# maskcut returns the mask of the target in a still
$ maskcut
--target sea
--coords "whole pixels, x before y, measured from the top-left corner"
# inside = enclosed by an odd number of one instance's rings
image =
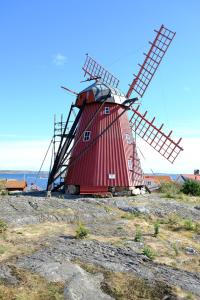
[[[40,190],[45,190],[47,186],[48,177],[48,173],[46,172],[44,172],[38,175],[38,172],[27,172],[29,173],[24,172],[24,173],[20,171],[21,172],[11,172],[5,173],[7,172],[0,173],[0,179],[10,179],[21,180],[25,180],[27,183],[27,190],[29,190],[31,185],[32,184],[36,185],[39,189]]]
[[[10,172],[6,173],[6,172],[1,173],[0,171],[0,179],[6,179],[25,180],[27,183],[27,190],[29,190],[32,184],[36,185],[39,189],[40,190],[46,190],[48,178],[48,172],[41,172],[38,177],[38,172],[31,172],[25,173],[27,172],[18,171],[20,172]],[[178,175],[179,174],[174,174],[158,173],[154,173],[154,175],[166,175],[170,176],[175,181]],[[151,174],[144,174],[147,175],[153,175]]]

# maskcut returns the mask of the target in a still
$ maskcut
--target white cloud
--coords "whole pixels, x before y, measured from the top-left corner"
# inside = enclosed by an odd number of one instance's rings
[[[144,141],[138,138],[137,143],[145,158],[145,160],[140,153],[138,153],[140,157],[143,170],[146,172],[150,173],[152,168],[153,172],[173,173],[193,173],[193,170],[200,168],[200,138],[184,138],[182,142],[181,141],[181,145],[185,149],[179,155],[173,164],[170,163]]]
[[[0,141],[0,170],[33,170],[37,171],[40,167],[43,159],[48,148],[50,141],[48,140],[41,141],[39,140],[34,140],[30,141]],[[51,153],[50,152],[45,163],[42,170],[49,170],[50,160]]]
[[[137,144],[139,148],[142,152],[145,158],[145,160],[139,151],[138,152],[141,160],[141,164],[144,171],[150,173],[152,168],[153,172],[173,173],[192,173],[194,169],[200,169],[200,138],[184,138],[181,144],[184,149],[179,156],[173,165],[170,163],[152,148],[148,144],[142,140],[138,138],[137,140]],[[50,142],[50,140],[36,140],[28,141],[22,140],[24,141],[0,141],[0,170],[4,169],[17,170],[39,170],[40,167]],[[49,170],[51,154],[50,150],[46,161],[42,170]]]
[[[58,54],[54,55],[53,61],[55,65],[60,66],[64,65],[65,64],[67,60],[66,56],[60,53],[56,53]]]

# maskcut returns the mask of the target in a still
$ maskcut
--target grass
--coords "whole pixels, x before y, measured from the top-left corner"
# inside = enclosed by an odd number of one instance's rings
[[[184,222],[184,229],[191,231],[195,230],[196,226],[194,222],[190,219],[186,219]]]
[[[47,282],[44,278],[39,275],[17,268],[13,264],[12,269],[12,274],[15,275],[18,280],[18,285],[7,285],[6,283],[0,282],[0,299],[3,300],[64,300],[63,292],[64,288],[63,284],[57,283],[51,283]]]
[[[4,254],[7,250],[7,247],[3,246],[5,245],[0,245],[0,255]]]
[[[176,243],[172,243],[172,249],[173,249],[176,256],[180,255],[179,254],[179,251],[178,247]]]
[[[156,222],[154,224],[154,236],[157,237],[159,233],[160,229],[160,223],[157,219]]]
[[[140,226],[137,224],[136,227],[136,229],[134,241],[137,242],[141,242],[142,240],[142,234]]]
[[[0,219],[0,234],[2,234],[6,232],[8,226],[7,226],[6,222]]]
[[[93,264],[80,261],[74,261],[80,265],[83,269],[92,274],[97,274],[100,272],[104,274],[104,279],[101,285],[101,289],[106,293],[112,297],[117,300],[137,300],[141,299],[150,300],[158,300],[163,299],[167,295],[171,296],[174,294],[172,289],[168,286],[161,282],[157,282],[154,284],[148,284],[147,281],[139,277],[137,277],[130,273],[114,272],[107,270],[102,267]]]
[[[156,254],[154,250],[149,246],[145,246],[143,249],[142,254],[146,256],[150,259],[152,260],[155,259]]]
[[[77,225],[76,234],[76,238],[79,239],[83,239],[87,237],[89,233],[89,231],[85,226],[84,224],[80,223]]]
[[[51,238],[51,236],[63,234],[61,235],[68,235],[75,236],[75,230],[73,224],[66,224],[66,222],[44,222],[44,223],[28,225],[23,226],[14,228],[8,228],[5,236],[0,234],[0,245],[4,248],[6,248],[6,251],[0,255],[0,262],[11,258],[16,256],[23,255],[31,253],[36,250],[44,244],[37,242],[46,237]]]
[[[167,198],[174,198],[180,193],[181,189],[181,185],[178,184],[174,182],[166,182],[168,183],[162,182],[164,183],[161,183],[160,189],[159,189],[162,194],[164,194],[164,197]]]

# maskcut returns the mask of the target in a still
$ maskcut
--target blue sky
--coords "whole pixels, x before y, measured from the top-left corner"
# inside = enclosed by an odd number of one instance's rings
[[[200,146],[200,124],[199,115],[200,107],[199,76],[200,64],[199,60],[200,46],[199,30],[200,26],[200,0],[183,0],[165,1],[151,0],[135,1],[131,0],[117,1],[70,1],[9,0],[0,2],[0,35],[1,39],[0,58],[0,101],[1,105],[0,132],[0,169],[38,169],[53,130],[53,115],[62,113],[66,116],[70,105],[74,98],[61,89],[59,85],[64,85],[78,92],[86,86],[79,81],[83,79],[82,67],[85,57],[85,53],[88,53],[120,79],[120,87],[125,93],[132,78],[132,74],[138,72],[137,64],[143,62],[143,52],[147,52],[149,47],[148,41],[155,37],[153,29],[158,29],[163,24],[177,33],[160,67],[142,100],[142,110],[149,110],[149,119],[155,115],[158,124],[165,122],[166,131],[173,129],[176,137],[183,137],[183,145],[185,152],[174,167],[164,162],[152,154],[140,140],[138,143],[146,159],[143,163],[146,171],[150,167],[157,171],[167,171],[188,172],[200,166],[199,156]]]

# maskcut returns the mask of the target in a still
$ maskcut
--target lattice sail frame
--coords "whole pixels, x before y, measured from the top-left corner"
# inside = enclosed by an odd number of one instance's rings
[[[151,48],[147,54],[144,53],[145,57],[146,56],[144,61],[142,65],[139,64],[140,68],[140,69],[137,75],[134,74],[135,78],[131,84],[126,96],[129,99],[133,90],[141,97],[143,96],[155,73],[164,56],[174,37],[176,33],[164,27],[162,24],[159,30],[160,31],[154,30],[157,34],[156,37],[153,42],[148,42],[151,44]]]
[[[86,59],[83,67],[82,68],[85,73],[85,76],[87,73],[90,77],[95,79],[96,78],[100,77],[101,81],[115,88],[117,88],[119,83],[119,80],[103,67],[87,54],[86,55]]]
[[[163,123],[160,127],[158,127],[153,124],[155,120],[155,116],[150,122],[146,117],[147,113],[147,111],[143,114],[142,114],[138,111],[139,107],[139,105],[135,110],[132,105],[131,107],[131,111],[132,115],[129,122],[133,131],[135,131],[137,135],[138,135],[152,147],[170,162],[173,163],[179,154],[183,149],[180,145],[179,145],[182,139],[180,138],[177,143],[173,140],[171,138],[172,131],[170,131],[168,135],[163,132],[162,129],[164,125]]]

